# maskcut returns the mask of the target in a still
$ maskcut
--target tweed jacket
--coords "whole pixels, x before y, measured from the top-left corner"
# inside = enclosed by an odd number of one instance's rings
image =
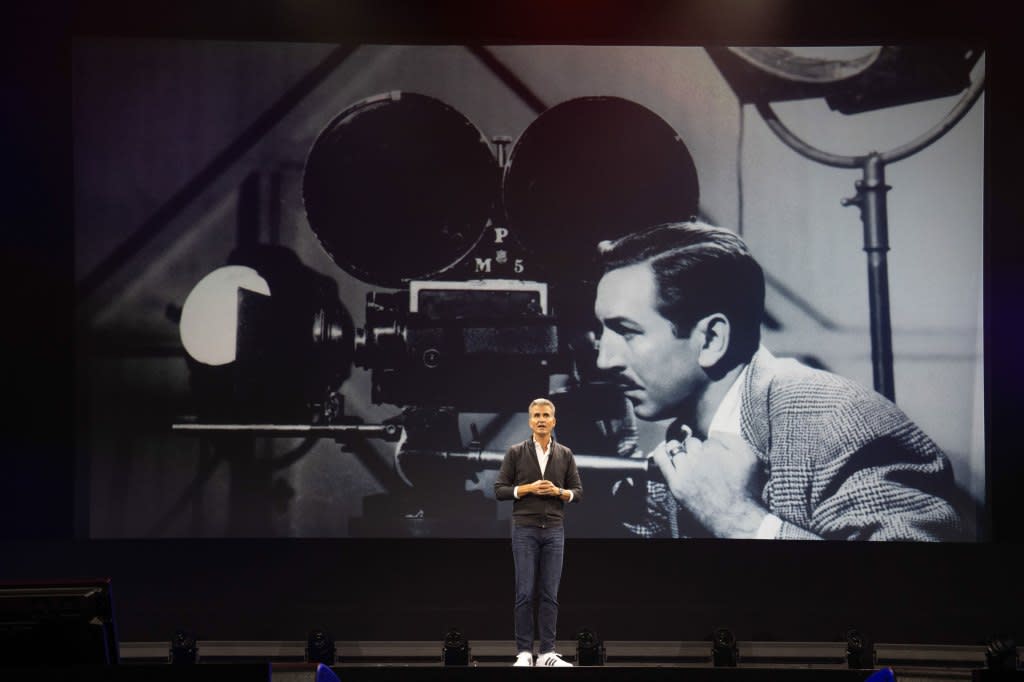
[[[565,501],[553,496],[524,495],[517,500],[514,496],[514,488],[543,478],[562,488],[572,492],[572,503],[581,501],[583,493],[582,485],[573,454],[570,449],[552,440],[549,457],[543,475],[540,470],[532,437],[507,449],[495,483],[495,495],[498,500],[514,500],[513,511],[513,524],[521,526],[555,527],[563,525]]]
[[[783,520],[778,538],[796,539],[895,540],[928,541],[957,538],[961,532],[959,518],[950,501],[954,486],[952,469],[945,455],[903,412],[883,396],[843,377],[807,367],[793,360],[778,359],[762,348],[753,357],[741,391],[741,426],[743,437],[759,454],[766,477],[761,498],[771,512]]]

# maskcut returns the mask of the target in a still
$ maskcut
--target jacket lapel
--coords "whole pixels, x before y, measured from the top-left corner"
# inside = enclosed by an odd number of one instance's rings
[[[540,467],[536,453],[536,448],[533,439],[531,438],[525,442],[526,456],[529,463],[529,469],[536,472],[536,476],[530,478],[528,482],[538,480],[543,477],[543,472],[540,471]]]

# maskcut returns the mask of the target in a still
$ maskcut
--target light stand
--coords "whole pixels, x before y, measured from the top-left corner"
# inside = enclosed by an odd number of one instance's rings
[[[842,201],[844,206],[854,205],[860,208],[864,234],[864,250],[867,254],[874,390],[895,401],[887,261],[888,241],[885,171],[886,166],[906,158],[932,144],[957,124],[977,100],[984,89],[984,74],[969,82],[969,71],[982,55],[981,51],[963,48],[919,49],[886,47],[871,55],[848,61],[800,58],[781,48],[719,48],[707,50],[742,103],[753,103],[766,124],[786,145],[812,161],[839,168],[860,168],[863,176],[855,184],[856,196]],[[845,114],[955,94],[967,83],[966,92],[941,122],[913,141],[885,152],[874,151],[856,156],[837,155],[815,148],[790,131],[779,119],[770,105],[770,101],[822,97]]]

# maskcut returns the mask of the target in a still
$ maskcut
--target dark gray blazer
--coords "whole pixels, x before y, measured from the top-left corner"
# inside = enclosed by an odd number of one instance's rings
[[[770,510],[784,521],[777,537],[789,539],[898,540],[926,541],[958,539],[961,532],[960,519],[950,500],[955,487],[952,468],[946,456],[900,409],[879,394],[842,377],[804,366],[794,360],[778,359],[762,348],[754,356],[741,392],[741,423],[744,438],[760,455],[768,477],[761,496]]]
[[[520,526],[555,527],[563,525],[565,501],[553,496],[525,495],[515,501],[514,488],[543,478],[562,488],[572,492],[574,502],[581,501],[583,493],[582,485],[572,451],[553,440],[545,472],[541,473],[537,459],[533,438],[532,437],[507,449],[495,485],[495,495],[498,500],[514,500],[513,513],[513,523]]]

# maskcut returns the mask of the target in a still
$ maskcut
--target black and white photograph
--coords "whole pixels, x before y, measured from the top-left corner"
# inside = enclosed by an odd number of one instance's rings
[[[776,0],[587,0],[427,3],[405,0],[284,0],[152,3],[71,0],[14,4],[8,15],[0,131],[4,136],[4,373],[6,433],[0,507],[0,678],[386,680],[521,679],[519,668],[578,668],[551,675],[582,680],[846,680],[861,682],[1012,679],[1021,669],[1023,533],[1018,407],[1024,403],[1022,135],[1020,22],[1011,7],[991,3]]]
[[[362,44],[90,35],[75,37],[70,50],[73,155],[76,489],[83,534],[90,539],[237,538],[507,538],[513,511],[495,496],[505,451],[531,437],[533,400],[551,401],[554,441],[572,449],[585,497],[565,507],[566,536],[573,538],[975,542],[987,539],[984,284],[986,51],[970,43],[798,46],[507,44]]]

